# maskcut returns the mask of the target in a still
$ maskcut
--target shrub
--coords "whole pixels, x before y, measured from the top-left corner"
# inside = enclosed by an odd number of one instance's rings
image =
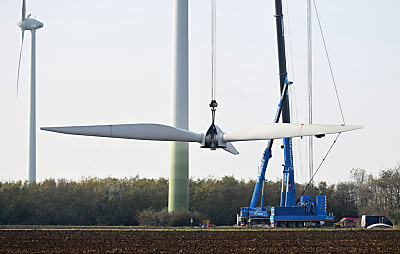
[[[205,216],[198,212],[194,212],[188,211],[182,208],[180,210],[174,211],[171,213],[168,212],[167,208],[165,208],[160,211],[156,211],[152,209],[148,209],[143,211],[139,213],[138,217],[139,225],[144,226],[171,226],[169,227],[178,226],[190,226],[191,217],[194,221],[193,225],[199,225],[204,217]]]

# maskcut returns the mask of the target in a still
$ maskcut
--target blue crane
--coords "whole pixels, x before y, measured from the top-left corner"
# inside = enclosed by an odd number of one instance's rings
[[[292,138],[283,138],[284,165],[280,203],[280,207],[267,207],[263,205],[263,194],[262,194],[260,207],[257,207],[258,200],[265,180],[265,175],[269,160],[272,156],[271,150],[274,140],[269,140],[262,157],[260,171],[258,175],[258,180],[255,187],[250,205],[249,207],[241,207],[241,211],[237,219],[238,225],[259,224],[267,224],[272,226],[285,227],[292,227],[315,226],[325,222],[334,220],[334,216],[327,216],[326,207],[326,196],[317,196],[315,201],[309,196],[301,196],[299,204],[296,203],[296,196],[294,175],[292,142]],[[288,92],[288,86],[292,84],[288,79],[286,63],[285,43],[282,4],[282,0],[275,0],[277,42],[278,48],[279,70],[280,89],[281,95],[274,121],[275,123],[279,122],[281,115],[283,123],[290,123],[289,97]]]

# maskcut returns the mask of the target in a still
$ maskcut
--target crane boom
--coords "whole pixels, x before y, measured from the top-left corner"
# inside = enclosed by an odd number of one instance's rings
[[[269,160],[272,156],[271,150],[274,140],[269,140],[261,161],[261,168],[249,207],[241,207],[241,212],[237,216],[237,225],[268,224],[279,227],[292,227],[317,226],[328,221],[334,221],[334,216],[327,216],[326,205],[326,196],[316,196],[316,203],[310,196],[302,196],[297,206],[295,196],[296,195],[295,188],[293,160],[292,138],[283,138],[284,162],[280,207],[263,207],[263,194],[261,198],[261,206],[257,207],[259,196],[265,180],[265,175]],[[282,4],[282,0],[275,0],[276,23],[279,69],[279,73],[280,89],[281,95],[274,121],[278,123],[282,114],[282,123],[290,123],[290,115],[288,86],[293,83],[288,81],[286,61],[285,44]]]

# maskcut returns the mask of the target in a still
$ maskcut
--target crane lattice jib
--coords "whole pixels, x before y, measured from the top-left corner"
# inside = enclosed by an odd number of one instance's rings
[[[286,56],[285,49],[284,26],[283,20],[282,1],[280,0],[275,0],[277,43],[278,49],[279,71],[280,86],[281,98],[277,113],[274,120],[279,122],[280,114],[282,114],[282,123],[290,123],[289,97],[287,91],[287,87],[290,83],[287,78]],[[294,174],[293,161],[292,142],[291,138],[283,138],[284,149],[285,165],[284,167],[282,183],[281,204],[280,206],[296,206],[295,197],[295,189]],[[258,179],[253,195],[250,207],[255,208],[256,206],[262,185],[262,183],[265,179],[265,173],[271,153],[271,148],[274,140],[270,140],[263,154],[261,170]],[[285,197],[285,191],[286,193],[286,200]],[[283,203],[285,198],[285,204]]]

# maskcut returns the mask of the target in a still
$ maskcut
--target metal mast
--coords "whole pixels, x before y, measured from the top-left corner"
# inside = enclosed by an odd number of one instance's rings
[[[292,141],[291,137],[283,139],[284,158],[285,164],[284,166],[282,183],[281,200],[280,206],[296,206],[295,193],[294,173],[293,162]],[[279,68],[280,88],[281,95],[286,84],[290,84],[287,78],[286,55],[285,50],[284,27],[283,19],[282,2],[281,0],[275,0],[276,22],[277,41],[278,51]],[[290,119],[289,98],[287,92],[282,102],[282,123],[290,123]],[[285,191],[286,193],[286,199],[285,196]]]
[[[312,86],[313,81],[312,68],[312,23],[311,0],[307,0],[307,41],[308,63],[308,94],[307,92],[308,100],[308,110],[307,114],[308,120],[308,124],[313,124],[312,100],[313,102],[312,91],[313,91]],[[308,159],[309,177],[311,184],[311,190],[313,186],[312,179],[314,174],[313,163],[313,136],[307,137],[308,145]]]
[[[29,139],[29,182],[31,183],[36,182],[36,28],[30,31],[32,35],[31,42],[31,63],[30,84],[31,82],[30,91],[30,116]]]

